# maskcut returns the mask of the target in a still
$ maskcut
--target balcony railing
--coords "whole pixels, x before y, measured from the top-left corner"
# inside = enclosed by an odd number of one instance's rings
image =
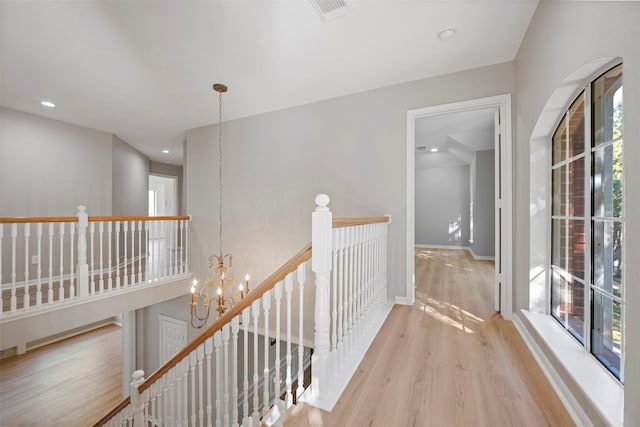
[[[54,306],[81,299],[129,289],[177,277],[189,273],[189,216],[155,217],[108,217],[88,216],[85,206],[80,206],[75,217],[0,218],[0,275],[2,286],[0,305],[0,317],[5,318],[35,312],[43,308]]]
[[[155,372],[145,380],[143,371],[135,371],[129,396],[94,425],[115,427],[189,425],[242,426],[279,425],[298,399],[330,411],[352,375],[389,311],[387,300],[387,239],[390,217],[333,219],[327,195],[318,195],[316,199],[316,208],[312,215],[312,244],[305,247]],[[310,341],[304,322],[306,312],[312,315],[313,330],[310,389],[305,391],[304,353],[303,344]],[[313,274],[312,279],[307,273],[309,266]]]

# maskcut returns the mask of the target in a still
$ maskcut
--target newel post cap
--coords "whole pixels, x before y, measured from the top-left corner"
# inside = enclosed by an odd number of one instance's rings
[[[144,378],[144,371],[142,370],[135,370],[132,376],[134,382],[142,382]]]
[[[315,211],[327,211],[329,210],[328,205],[330,201],[330,197],[328,195],[321,193],[322,194],[318,194],[315,198],[315,202],[317,206]]]

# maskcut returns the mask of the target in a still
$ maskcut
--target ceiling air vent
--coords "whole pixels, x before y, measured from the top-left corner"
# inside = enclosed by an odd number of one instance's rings
[[[310,0],[314,8],[318,14],[322,21],[326,22],[347,14],[351,12],[350,8],[346,4],[345,0]]]

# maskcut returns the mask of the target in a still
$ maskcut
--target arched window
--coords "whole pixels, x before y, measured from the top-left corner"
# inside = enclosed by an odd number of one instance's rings
[[[623,179],[623,104],[622,63],[610,69],[586,86],[565,112],[552,137],[551,271],[551,287],[550,300],[552,316],[610,371],[623,382],[622,361],[624,350],[624,246]]]

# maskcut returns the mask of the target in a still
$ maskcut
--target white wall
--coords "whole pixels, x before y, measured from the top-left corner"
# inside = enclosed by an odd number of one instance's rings
[[[415,169],[415,243],[423,245],[448,246],[469,246],[470,204],[470,169],[468,165],[459,167]]]
[[[474,167],[471,172],[472,187],[473,219],[473,241],[470,246],[474,255],[482,257],[493,257],[495,253],[495,169],[495,150],[483,150],[475,153],[474,158]]]
[[[320,192],[329,193],[335,217],[391,214],[389,246],[390,296],[405,296],[407,287],[405,266],[406,206],[406,112],[411,109],[513,92],[513,64],[492,66],[388,87],[229,122],[224,127],[225,219],[225,250],[234,254],[234,270],[239,274],[249,271],[258,283],[310,241],[310,214],[314,207],[313,197]],[[194,268],[202,275],[206,269],[205,257],[217,251],[217,154],[216,125],[188,131],[185,157],[187,210],[192,216]],[[212,94],[212,106],[217,101]],[[226,96],[233,97],[233,89]]]
[[[115,135],[113,137],[113,157],[112,166],[113,170],[112,191],[113,206],[112,213],[113,216],[146,216],[148,213],[148,185],[149,163],[148,158]]]
[[[78,205],[86,205],[90,215],[110,215],[112,211],[112,134],[2,107],[0,111],[1,124],[0,131],[0,216],[75,216]]]
[[[594,60],[609,57],[620,57],[624,60],[625,166],[626,268],[626,305],[625,336],[626,340],[624,417],[626,425],[637,425],[640,418],[640,293],[638,282],[640,275],[640,263],[634,262],[640,253],[640,200],[640,169],[633,166],[640,158],[640,122],[635,118],[640,117],[640,50],[637,45],[640,38],[640,2],[540,2],[515,61],[516,80],[514,166],[514,205],[515,213],[514,232],[515,276],[514,300],[516,309],[529,309],[530,301],[530,279],[535,283],[535,276],[546,263],[546,221],[548,214],[547,184],[546,177],[548,164],[544,160],[544,131],[532,141],[532,133],[551,95],[574,71]],[[567,105],[551,105],[551,114],[560,114]],[[581,84],[587,80],[578,79],[567,83]],[[553,129],[548,126],[546,138]]]

